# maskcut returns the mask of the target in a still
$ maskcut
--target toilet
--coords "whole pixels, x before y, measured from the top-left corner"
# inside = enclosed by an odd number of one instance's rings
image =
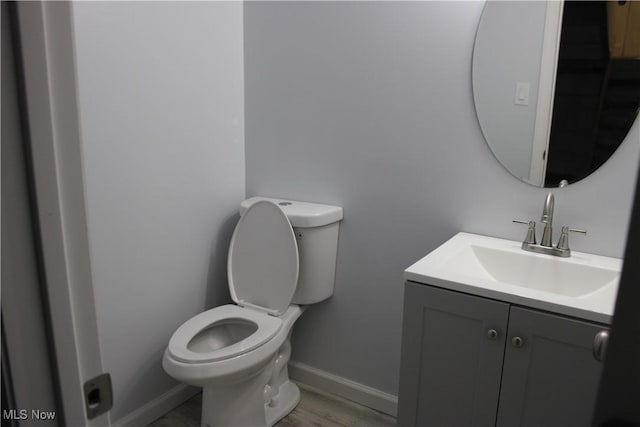
[[[271,426],[290,412],[300,400],[299,388],[288,378],[287,364],[291,353],[290,337],[293,325],[307,306],[327,299],[333,295],[339,224],[343,217],[342,207],[261,197],[253,197],[241,203],[239,220],[231,240],[227,262],[229,290],[234,303],[214,308],[194,316],[179,327],[172,336],[163,356],[163,369],[172,377],[184,383],[203,388],[202,426]]]

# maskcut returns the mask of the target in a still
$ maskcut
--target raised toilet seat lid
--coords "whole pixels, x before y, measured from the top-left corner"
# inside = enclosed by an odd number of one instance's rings
[[[193,317],[178,328],[171,338],[167,349],[173,359],[186,363],[203,363],[219,361],[244,354],[262,345],[275,336],[282,326],[282,319],[260,312],[230,304],[211,309]],[[207,330],[216,327],[224,327],[231,324],[238,324],[247,326],[250,330],[256,328],[249,335],[234,343],[214,349],[215,345],[221,345],[218,337],[206,337]],[[194,351],[189,348],[191,342],[201,332],[203,340],[211,340],[210,345],[206,344],[200,348],[206,350],[207,345],[213,349],[209,351]],[[225,331],[217,331],[224,335]]]
[[[274,202],[259,200],[248,207],[237,224],[231,240],[228,259],[228,281],[231,297],[237,304],[254,307],[276,316],[282,315],[290,304],[297,286],[299,269],[298,247],[293,229],[286,215]]]

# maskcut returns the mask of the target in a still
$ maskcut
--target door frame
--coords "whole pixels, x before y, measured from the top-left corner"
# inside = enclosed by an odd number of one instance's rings
[[[627,234],[626,247],[608,346],[606,353],[599,389],[598,398],[592,423],[593,426],[612,426],[617,425],[640,426],[640,362],[640,312],[637,305],[640,300],[640,243],[640,161],[636,181],[635,194]]]
[[[84,382],[103,373],[103,366],[98,333],[91,267],[79,120],[76,71],[72,18],[72,2],[17,2],[18,27],[25,92],[26,109],[30,139],[30,146],[38,225],[41,239],[42,260],[50,310],[53,338],[64,419],[67,425],[110,426],[109,412],[88,420],[85,409]]]
[[[48,326],[48,308],[44,301],[44,283],[38,255],[39,240],[35,223],[35,210],[31,198],[30,173],[28,159],[26,120],[23,112],[21,72],[17,58],[18,44],[15,3],[2,2],[0,11],[2,36],[2,142],[2,199],[6,202],[1,204],[2,230],[2,365],[2,409],[24,410],[28,408],[36,408],[57,416],[52,420],[48,417],[40,422],[45,426],[61,425],[63,421],[55,385],[59,383],[54,367],[51,335]],[[3,412],[3,424],[17,425],[17,417]]]
[[[532,144],[531,161],[528,183],[537,186],[544,187],[548,158],[548,149],[551,130],[558,60],[562,26],[564,0],[547,2],[542,51],[539,76],[536,112]]]

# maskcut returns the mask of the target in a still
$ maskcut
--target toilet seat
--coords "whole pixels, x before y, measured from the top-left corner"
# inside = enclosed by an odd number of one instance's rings
[[[244,354],[262,345],[275,336],[282,326],[282,319],[251,309],[229,304],[206,311],[192,318],[179,327],[171,338],[167,349],[172,358],[178,361],[191,364],[219,361]],[[249,322],[255,325],[257,329],[247,337],[233,344],[208,352],[199,352],[193,351],[188,348],[190,341],[201,332],[218,324],[230,323],[234,321]]]
[[[170,339],[167,352],[174,360],[189,364],[200,364],[219,361],[242,355],[263,345],[275,336],[282,327],[282,319],[278,317],[286,311],[290,304],[297,285],[299,268],[298,248],[294,232],[284,212],[274,203],[267,201],[258,201],[246,209],[235,229],[231,241],[228,260],[228,280],[231,297],[238,305],[231,304],[214,308],[193,317],[178,328]]]

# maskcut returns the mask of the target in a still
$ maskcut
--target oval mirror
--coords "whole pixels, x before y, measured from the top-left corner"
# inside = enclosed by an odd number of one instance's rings
[[[474,101],[479,122],[485,138],[496,158],[512,174],[523,181],[540,187],[557,187],[580,180],[605,163],[625,138],[637,115],[640,103],[640,2],[608,1],[487,1],[480,20],[474,48],[472,76]]]

